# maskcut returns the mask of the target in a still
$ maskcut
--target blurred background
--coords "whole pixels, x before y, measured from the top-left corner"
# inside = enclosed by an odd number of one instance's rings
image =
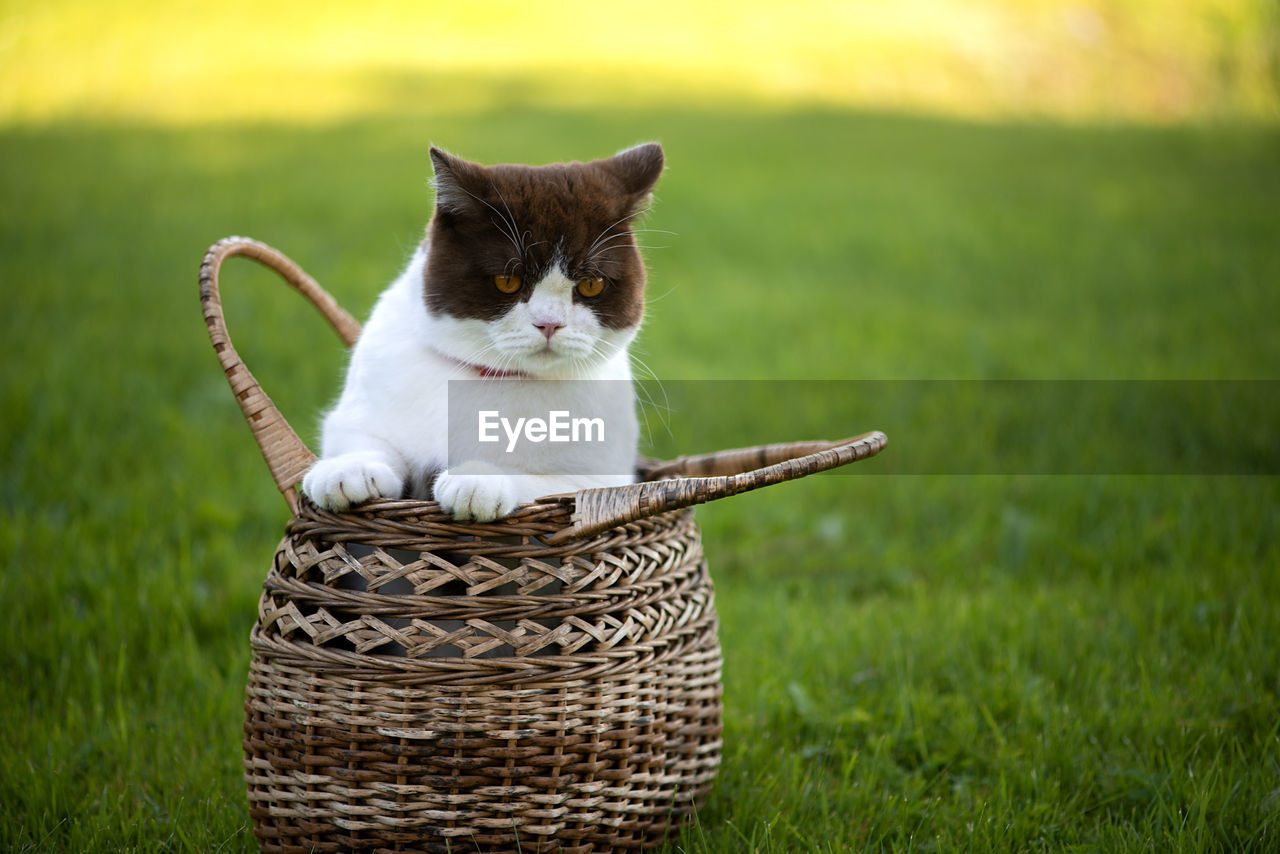
[[[646,224],[650,308],[634,354],[656,400],[665,380],[821,380],[786,399],[765,383],[717,386],[723,407],[692,430],[661,407],[649,439],[666,454],[888,429],[890,448],[842,476],[815,476],[699,509],[722,621],[726,712],[725,767],[698,826],[672,844],[676,851],[1279,851],[1280,498],[1275,389],[1280,370],[1280,9],[1278,0],[931,0],[759,3],[363,2],[0,0],[0,697],[0,846],[9,850],[252,851],[239,758],[247,641],[263,577],[287,517],[211,352],[197,302],[196,273],[205,248],[225,235],[248,234],[284,250],[361,319],[416,246],[431,211],[429,143],[478,161],[538,163],[605,156],[644,139],[663,142],[668,165]],[[221,279],[229,329],[241,354],[307,442],[338,386],[346,354],[324,324],[287,287],[245,262],[230,262]],[[862,380],[1102,381],[1158,380],[1170,392],[1133,397],[1114,384],[1091,411],[1124,415],[1095,424],[1065,396],[1024,401],[1033,418],[1000,420],[984,384],[914,385],[891,406],[850,392]],[[1156,462],[1127,469],[1115,432]],[[1231,447],[1227,466],[1195,455]],[[1243,379],[1223,394],[1196,391]],[[1161,468],[1166,451],[1189,463]]]
[[[801,0],[783,5],[657,0],[636,8],[589,2],[371,3],[320,5],[302,2],[126,2],[5,3],[0,33],[0,56],[5,72],[0,95],[0,117],[18,123],[89,117],[174,122],[259,119],[317,122],[381,112],[482,111],[504,98],[563,106],[599,103],[615,107],[673,100],[683,104],[821,105],[935,112],[973,116],[1035,116],[1080,119],[1179,120],[1217,118],[1275,118],[1280,13],[1274,0],[1194,0],[1170,5],[1141,0],[1074,2],[1059,0],[910,0],[889,4],[858,0]]]

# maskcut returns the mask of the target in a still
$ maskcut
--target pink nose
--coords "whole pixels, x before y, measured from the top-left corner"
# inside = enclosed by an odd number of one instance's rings
[[[544,322],[534,323],[533,325],[540,330],[549,343],[552,337],[563,325],[548,321]]]

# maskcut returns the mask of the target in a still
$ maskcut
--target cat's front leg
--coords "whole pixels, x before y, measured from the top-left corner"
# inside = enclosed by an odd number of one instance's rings
[[[380,451],[356,451],[325,458],[317,461],[303,478],[302,486],[304,491],[319,507],[336,512],[344,512],[353,506],[375,498],[400,498],[403,492],[405,479],[395,459]]]
[[[487,463],[479,461],[470,461],[443,472],[437,477],[434,487],[434,497],[444,511],[459,519],[487,522],[501,518],[511,513],[520,502],[520,496],[515,477]]]

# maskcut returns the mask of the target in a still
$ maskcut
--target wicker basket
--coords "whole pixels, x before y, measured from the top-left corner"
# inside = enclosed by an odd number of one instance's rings
[[[217,278],[226,257],[245,255],[274,270],[312,301],[349,346],[360,326],[291,261],[264,244],[233,237],[212,246],[200,270],[201,297],[210,336],[233,391],[293,514],[264,585],[252,646],[244,729],[245,775],[254,830],[263,851],[594,852],[655,848],[703,801],[718,768],[721,746],[720,656],[712,588],[690,506],[873,456],[886,444],[880,432],[842,441],[766,446],[640,466],[643,483],[542,499],[493,524],[456,522],[431,501],[378,500],[341,515],[320,510],[295,489],[313,458],[237,355],[226,332]]]

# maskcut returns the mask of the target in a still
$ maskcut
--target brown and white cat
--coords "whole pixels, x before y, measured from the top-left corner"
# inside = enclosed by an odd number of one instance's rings
[[[342,395],[323,421],[322,457],[303,478],[303,490],[321,507],[339,511],[376,497],[432,497],[457,518],[486,521],[508,515],[518,504],[544,495],[631,482],[637,437],[628,348],[641,324],[646,273],[634,236],[633,219],[644,211],[664,163],[662,148],[651,142],[590,163],[482,166],[431,148],[437,203],[424,240],[403,272],[381,296],[352,353]],[[490,461],[449,459],[447,428],[450,380],[479,379],[497,406],[526,411],[537,408],[547,380],[585,380],[570,394],[589,397],[597,390],[626,383],[625,402],[578,400],[584,407],[610,406],[612,458],[577,470],[543,453],[547,446],[529,446],[516,461],[499,466]]]

